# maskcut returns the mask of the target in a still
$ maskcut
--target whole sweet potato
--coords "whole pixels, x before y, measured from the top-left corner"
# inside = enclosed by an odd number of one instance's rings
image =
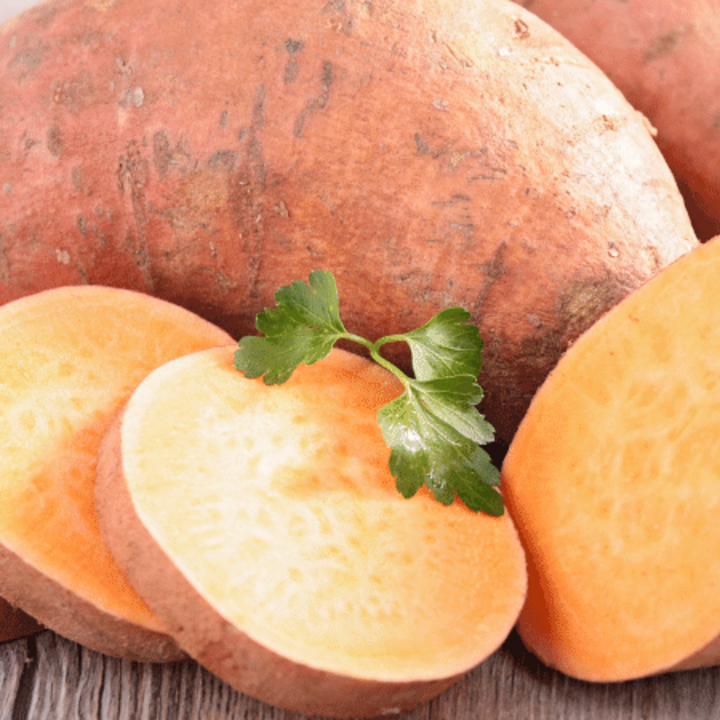
[[[239,336],[251,331],[255,314],[271,303],[276,288],[317,268],[330,269],[338,279],[344,316],[357,332],[369,338],[417,327],[448,304],[467,306],[485,339],[484,412],[503,438],[510,439],[535,390],[570,342],[611,306],[697,243],[675,181],[642,119],[601,72],[558,33],[509,0],[373,0],[231,0],[208,4],[200,0],[50,0],[0,28],[0,302],[63,283],[92,283],[135,288],[181,304]]]

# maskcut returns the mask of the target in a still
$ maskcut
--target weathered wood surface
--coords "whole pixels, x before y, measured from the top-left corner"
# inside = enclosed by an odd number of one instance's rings
[[[33,637],[0,645],[0,720],[304,720],[300,716],[260,703],[233,690],[193,662],[159,665],[126,662],[100,655],[45,631]],[[524,650],[514,634],[499,652],[459,683],[429,704],[404,715],[402,720],[705,720],[720,718],[720,667],[613,685],[592,685],[572,680],[542,666]]]

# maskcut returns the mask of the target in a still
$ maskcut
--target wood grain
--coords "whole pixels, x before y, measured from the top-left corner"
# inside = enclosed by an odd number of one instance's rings
[[[32,637],[0,645],[0,720],[250,720],[304,720],[303,716],[279,710],[236,692],[192,661],[166,665],[134,663],[103,656],[46,631]],[[499,652],[434,701],[403,716],[403,720],[709,720],[720,717],[720,668],[705,669],[613,685],[594,685],[573,680],[543,666],[526,652],[514,634]]]

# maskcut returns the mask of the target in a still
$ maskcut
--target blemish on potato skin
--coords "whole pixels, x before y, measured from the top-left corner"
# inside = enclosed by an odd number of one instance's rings
[[[18,74],[17,78],[20,83],[41,67],[48,53],[48,48],[39,40],[35,45],[19,50],[10,61],[8,65],[8,69],[17,69]]]
[[[581,281],[570,285],[561,295],[558,302],[558,313],[563,319],[563,324],[567,332],[572,335],[576,334],[575,329],[581,327],[586,327],[603,313],[618,303],[627,294],[628,289],[612,278],[608,274],[596,280]]]
[[[523,20],[519,18],[515,18],[514,23],[514,34],[516,38],[521,39],[527,39],[530,35],[529,27],[527,23]]]
[[[172,154],[167,134],[165,130],[159,130],[153,137],[153,162],[157,171],[159,176],[164,179],[169,169],[172,158]]]
[[[142,107],[145,101],[145,94],[142,87],[137,86],[128,90],[127,91],[123,100],[119,103],[121,107],[133,107],[138,108]]]
[[[152,292],[155,283],[150,265],[150,259],[147,250],[147,228],[148,222],[145,192],[149,173],[149,162],[143,155],[141,150],[136,141],[132,140],[127,143],[126,154],[119,156],[116,175],[118,188],[123,195],[128,195],[132,205],[132,215],[134,222],[134,227],[127,230],[125,241],[126,248],[132,256],[135,264],[141,272],[145,282],[146,290]]]
[[[47,130],[47,146],[49,151],[53,156],[58,157],[62,154],[63,142],[59,128],[55,125],[54,125]]]
[[[86,70],[82,70],[74,76],[56,83],[53,89],[52,99],[56,104],[66,107],[71,114],[79,114],[99,99],[97,90],[95,86],[92,74]]]
[[[259,85],[256,90],[252,111],[252,125],[256,130],[263,129],[265,120],[264,117],[264,108],[266,96],[265,85]]]
[[[692,28],[673,28],[673,29],[655,39],[645,52],[643,58],[645,62],[652,62],[668,56],[672,54],[686,37],[691,32]]]
[[[492,289],[505,275],[507,271],[507,266],[504,261],[504,257],[508,248],[508,241],[503,241],[498,245],[489,261],[485,263],[477,265],[477,268],[483,272],[483,278],[482,285],[478,291],[470,311],[476,317],[482,316],[482,309]]]
[[[286,84],[290,84],[296,80],[299,69],[299,63],[296,56],[304,47],[304,43],[300,40],[293,40],[292,38],[288,38],[285,43],[285,47],[287,52],[290,56],[286,65],[284,77],[284,81]]]
[[[286,50],[290,55],[295,54],[304,48],[304,42],[300,40],[293,40],[292,38],[288,38],[285,43]]]
[[[424,141],[419,133],[415,133],[414,137],[414,141],[419,155],[426,155],[431,153],[430,149],[428,145]]]
[[[208,167],[212,169],[221,169],[228,173],[233,171],[236,163],[238,155],[236,151],[227,149],[229,150],[218,150],[208,161]]]
[[[121,57],[117,57],[116,60],[115,65],[119,73],[124,77],[129,77],[133,74],[133,70],[132,66],[128,63]]]
[[[311,99],[296,120],[293,131],[294,136],[298,138],[302,137],[308,117],[327,108],[330,98],[332,85],[334,80],[334,69],[331,61],[326,61],[323,65],[321,77],[321,85],[320,92],[317,98]]]
[[[29,154],[32,149],[39,145],[41,145],[41,141],[27,136],[27,134],[25,134],[22,139],[22,146],[21,144],[23,154],[26,156]]]

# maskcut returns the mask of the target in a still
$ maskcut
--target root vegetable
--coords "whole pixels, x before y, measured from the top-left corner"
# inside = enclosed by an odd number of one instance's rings
[[[716,300],[720,261],[720,241],[715,239],[677,261],[603,317],[570,348],[538,392],[511,445],[501,472],[505,497],[529,558],[529,593],[517,626],[524,641],[542,660],[572,676],[591,681],[617,681],[720,662],[720,539],[718,479],[720,475],[720,403],[720,306]]]
[[[132,659],[167,660],[183,655],[123,576],[101,539],[93,500],[96,457],[101,437],[110,419],[140,380],[158,365],[180,355],[229,342],[228,334],[184,309],[140,293],[111,288],[83,286],[49,290],[7,304],[0,308],[0,442],[0,594],[48,627],[95,650]]]
[[[312,366],[301,366],[285,384],[276,387],[243,377],[233,366],[234,346],[203,352],[166,364],[141,383],[102,441],[98,465],[97,504],[103,535],[124,572],[182,648],[225,681],[248,694],[293,711],[332,716],[369,716],[399,712],[433,697],[497,649],[509,633],[525,598],[526,578],[524,554],[508,514],[498,518],[472,512],[459,502],[445,508],[423,490],[407,501],[397,491],[388,467],[389,452],[376,420],[377,409],[402,392],[402,385],[390,372],[358,356],[337,349]]]
[[[720,77],[717,71],[720,61],[720,7],[716,0],[633,0],[622,2],[615,0],[518,0],[519,3],[549,23],[598,64],[634,106],[644,113],[657,130],[657,142],[676,176],[687,201],[697,232],[704,240],[720,233],[720,136],[718,132],[720,113]]]
[[[349,322],[366,338],[414,328],[449,304],[469,308],[486,344],[483,381],[486,414],[502,438],[509,441],[536,388],[571,341],[625,295],[697,243],[675,182],[642,119],[604,75],[565,39],[509,0],[409,1],[229,0],[209,6],[204,0],[50,0],[0,28],[0,303],[52,285],[86,283],[133,287],[191,308],[239,337],[252,331],[254,315],[272,302],[274,289],[319,267],[333,271],[343,292]]]

